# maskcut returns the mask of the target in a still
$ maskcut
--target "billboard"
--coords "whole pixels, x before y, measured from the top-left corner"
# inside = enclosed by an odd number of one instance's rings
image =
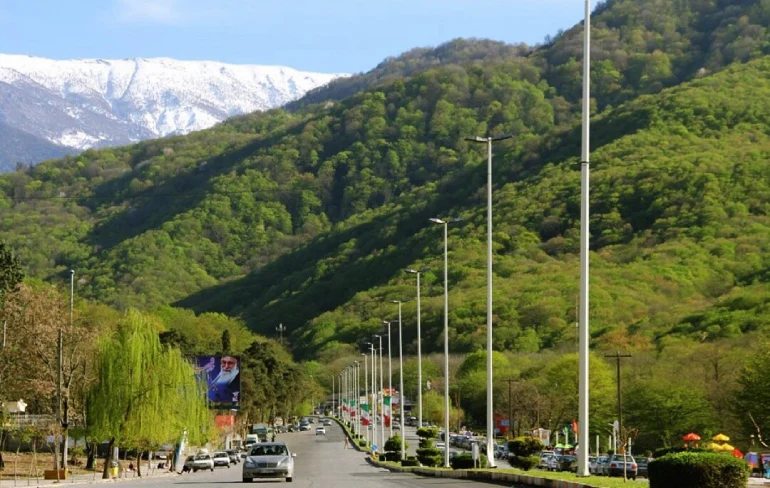
[[[195,370],[201,380],[206,382],[209,401],[214,408],[238,408],[240,393],[240,362],[239,357],[228,355],[220,356],[197,356]]]

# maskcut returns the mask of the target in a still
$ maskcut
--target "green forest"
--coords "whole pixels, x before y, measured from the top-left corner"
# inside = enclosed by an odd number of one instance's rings
[[[443,274],[441,229],[428,223],[431,217],[461,217],[449,230],[449,317],[451,352],[470,359],[485,345],[486,266],[485,152],[462,138],[507,133],[514,137],[494,147],[494,347],[509,364],[506,371],[543,393],[573,380],[558,377],[575,350],[578,285],[582,24],[530,46],[460,38],[435,48],[420,48],[383,61],[373,71],[333,82],[285,108],[235,117],[208,130],[116,148],[92,150],[0,176],[0,239],[12,248],[30,279],[62,284],[74,268],[78,297],[122,311],[133,308],[156,315],[173,329],[196,322],[192,311],[209,320],[242,320],[251,332],[273,337],[282,322],[293,358],[342,368],[341,358],[355,357],[355,344],[369,339],[398,312],[390,300],[415,297],[415,281],[405,268],[430,268],[423,276],[422,301],[423,351],[442,351]],[[598,5],[593,16],[591,215],[591,342],[598,364],[606,366],[603,354],[621,349],[635,353],[630,374],[638,402],[667,397],[685,404],[704,404],[708,413],[690,428],[716,429],[733,404],[733,390],[741,375],[742,362],[770,331],[770,295],[767,251],[770,246],[770,130],[770,0],[613,0]],[[457,403],[476,419],[478,379],[468,365],[461,376],[469,396]],[[404,305],[406,351],[415,354],[415,300]],[[548,422],[569,421],[574,404],[554,399]],[[597,380],[608,396],[596,415],[612,416],[610,369]],[[672,444],[681,417],[647,440]],[[689,370],[691,390],[650,378],[675,377],[679,370]],[[261,339],[249,347],[268,347],[294,368],[284,349]],[[655,416],[641,416],[633,422],[656,430]],[[171,335],[185,349],[204,342]],[[539,409],[526,421],[544,420]]]

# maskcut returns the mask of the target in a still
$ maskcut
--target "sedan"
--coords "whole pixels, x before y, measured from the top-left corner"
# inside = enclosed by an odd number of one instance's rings
[[[229,455],[225,452],[215,452],[213,456],[213,460],[214,466],[225,466],[229,468],[231,461]]]
[[[244,462],[242,478],[243,482],[250,482],[257,478],[283,478],[288,482],[293,481],[294,465],[294,458],[296,454],[290,452],[285,443],[281,442],[273,442],[271,443],[264,443],[254,446]]]
[[[316,435],[326,435],[326,430],[324,426],[320,426],[316,428]]]

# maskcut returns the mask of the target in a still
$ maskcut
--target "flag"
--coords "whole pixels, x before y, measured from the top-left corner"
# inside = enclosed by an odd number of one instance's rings
[[[383,410],[382,414],[385,422],[385,425],[389,427],[391,419],[392,411],[391,402],[392,396],[383,396]]]
[[[366,426],[370,425],[370,421],[369,406],[368,404],[363,404],[361,407],[362,411],[361,418],[361,424],[365,426]]]
[[[574,419],[573,418],[571,425],[572,430],[576,435],[578,432],[579,426],[578,422]]]

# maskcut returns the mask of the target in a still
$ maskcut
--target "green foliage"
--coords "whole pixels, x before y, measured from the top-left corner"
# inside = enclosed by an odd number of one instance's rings
[[[748,359],[747,363],[740,373],[738,380],[738,387],[735,396],[734,412],[739,419],[746,433],[766,432],[770,427],[770,391],[766,388],[770,387],[770,381],[767,376],[770,371],[770,350],[768,341],[763,341],[752,356]]]
[[[476,466],[473,459],[472,454],[468,453],[463,453],[455,456],[450,460],[450,464],[453,469],[474,469]],[[477,460],[478,467],[484,468],[487,467],[487,461],[486,456],[480,455],[478,461]]]
[[[361,447],[366,447],[368,446],[368,442],[366,440],[362,439],[358,441],[358,445]]]
[[[540,456],[536,455],[529,455],[525,456],[511,455],[508,459],[509,463],[512,466],[527,471],[535,468],[539,465],[540,461]]]
[[[400,453],[401,449],[401,438],[399,435],[395,435],[387,439],[384,448],[384,450],[389,453],[392,452],[396,452]],[[408,443],[405,443],[405,445],[408,449]]]
[[[545,448],[544,444],[538,439],[528,436],[522,436],[514,439],[508,442],[508,446],[509,452],[513,455],[523,457],[527,457],[540,452]]]
[[[420,466],[421,462],[421,460],[415,457],[409,457],[401,461],[401,466],[408,467],[415,467]]]
[[[22,280],[24,276],[22,271],[22,267],[19,260],[5,242],[0,241],[0,309],[3,305],[6,294],[13,291]]]
[[[416,435],[421,438],[421,443],[424,439],[425,441],[430,440],[437,438],[438,434],[438,429],[429,427],[421,427],[416,430]]]
[[[735,458],[729,454],[715,453],[702,453],[684,452],[664,456],[651,461],[648,468],[651,488],[742,488],[746,486],[748,480],[749,470],[748,464],[743,459]]]

